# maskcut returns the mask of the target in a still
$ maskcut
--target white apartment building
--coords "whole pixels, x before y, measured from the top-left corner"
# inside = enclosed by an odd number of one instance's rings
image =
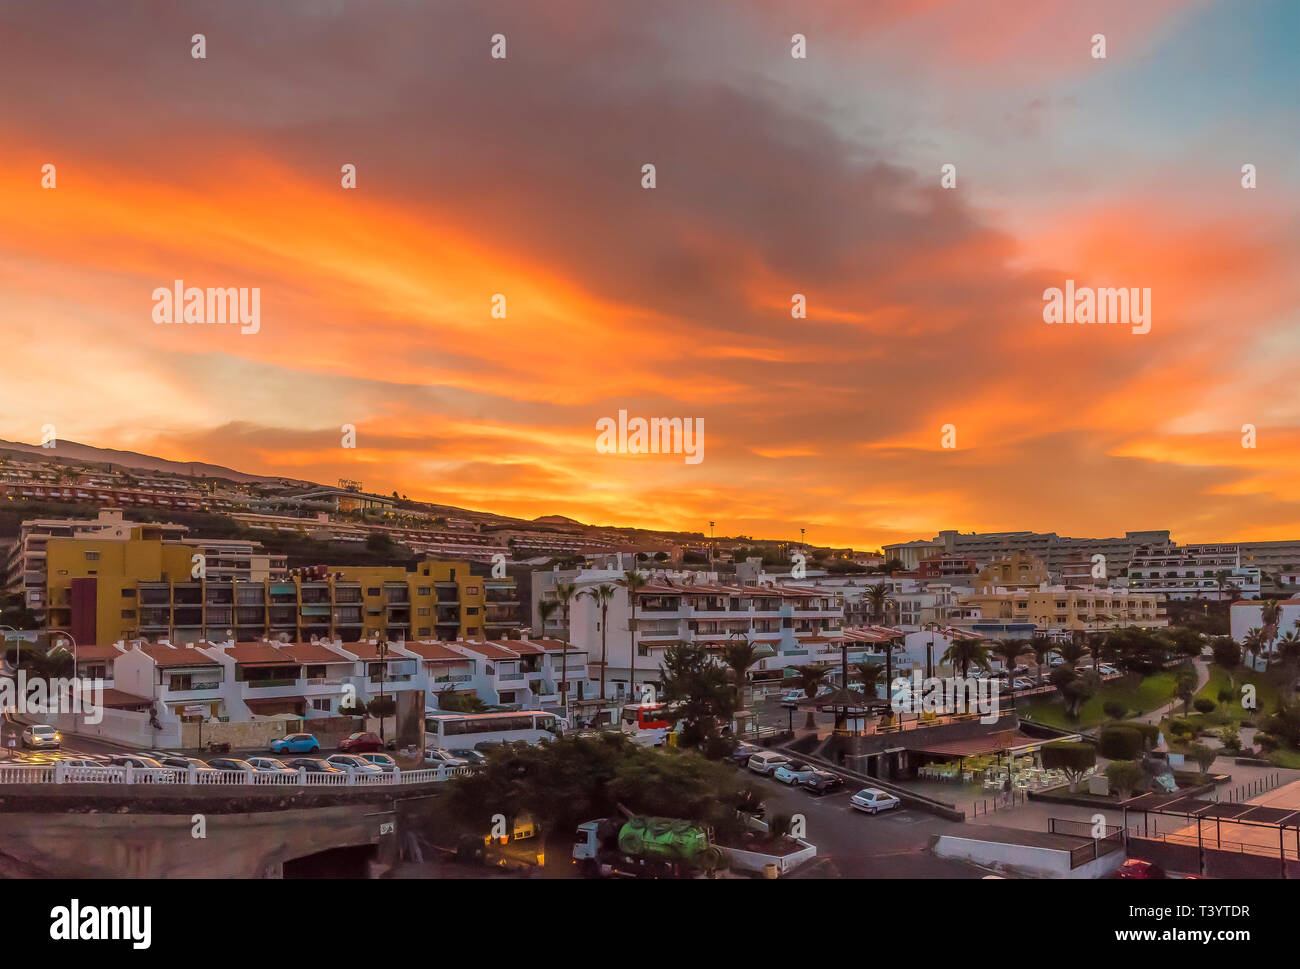
[[[755,644],[763,656],[753,670],[755,680],[780,679],[786,666],[839,662],[839,646],[833,640],[842,628],[843,611],[836,593],[830,589],[769,581],[745,586],[719,583],[716,573],[658,571],[646,574],[649,583],[637,592],[635,627],[628,592],[622,583],[623,573],[612,570],[577,570],[567,573],[533,573],[533,590],[539,596],[553,595],[555,580],[572,582],[583,590],[606,583],[616,590],[604,621],[605,677],[608,697],[639,696],[641,684],[657,684],[663,656],[668,647],[683,643],[720,645],[743,638]],[[598,681],[602,664],[602,615],[594,600],[578,594],[570,605],[569,638],[591,658],[592,678]],[[559,613],[545,630],[564,634]]]
[[[1260,593],[1261,574],[1259,567],[1241,567],[1238,544],[1202,544],[1181,546],[1142,546],[1135,550],[1129,567],[1128,586],[1131,591],[1159,592],[1171,599],[1184,600],[1198,598],[1216,600],[1232,598],[1232,593],[1224,587],[1228,584],[1236,587],[1238,594],[1246,598],[1257,597]]]

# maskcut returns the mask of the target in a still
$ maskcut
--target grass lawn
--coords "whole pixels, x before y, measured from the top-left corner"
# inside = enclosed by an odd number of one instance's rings
[[[1126,676],[1105,682],[1097,694],[1082,705],[1079,719],[1073,721],[1067,717],[1063,702],[1053,693],[1049,699],[1037,699],[1020,708],[1020,714],[1023,718],[1047,725],[1070,730],[1095,726],[1109,719],[1104,712],[1103,706],[1112,700],[1123,702],[1129,707],[1128,718],[1133,718],[1153,711],[1167,704],[1173,698],[1175,690],[1174,670],[1168,670],[1140,679]]]
[[[1220,667],[1211,666],[1208,681],[1196,695],[1196,700],[1204,697],[1218,703],[1218,692],[1224,688],[1231,689],[1235,699],[1228,703],[1226,709],[1221,705],[1206,718],[1213,724],[1220,724],[1227,721],[1239,724],[1243,719],[1254,719],[1276,708],[1279,696],[1277,685],[1262,672],[1237,670],[1230,682],[1228,673]],[[1256,693],[1256,708],[1252,710],[1242,705],[1242,687],[1248,684],[1254,686]]]

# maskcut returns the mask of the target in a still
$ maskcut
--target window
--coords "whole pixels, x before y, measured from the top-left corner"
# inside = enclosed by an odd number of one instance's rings
[[[369,596],[379,596],[381,593],[381,589],[377,587],[368,587],[365,593]]]
[[[417,610],[417,615],[422,616],[429,616],[431,612],[430,608],[426,607],[419,607]]]
[[[476,586],[467,586],[464,592],[468,595],[478,595],[481,591],[480,587]]]
[[[121,619],[134,619],[136,615],[135,610],[121,610]]]
[[[133,588],[127,589],[125,588],[120,591],[123,598],[136,598],[137,594],[137,590]]]
[[[312,699],[311,702],[312,709],[318,711],[327,713],[331,711],[331,701],[327,698],[323,698],[321,699]]]
[[[432,586],[418,586],[417,589],[417,595],[422,596],[429,596],[432,592]]]
[[[477,615],[480,610],[476,607],[467,607],[465,611],[467,616]]]
[[[420,627],[418,631],[418,635],[423,636],[427,636],[431,635],[431,631],[430,627]]]
[[[100,551],[91,551],[89,550],[84,553],[86,561],[98,561],[100,558]]]

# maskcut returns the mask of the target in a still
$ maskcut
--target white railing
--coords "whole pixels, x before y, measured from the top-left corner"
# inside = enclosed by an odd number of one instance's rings
[[[232,786],[323,786],[343,787],[400,786],[442,782],[456,776],[472,773],[473,768],[444,767],[403,771],[392,773],[316,773],[300,769],[293,773],[217,770],[140,768],[125,766],[70,766],[60,762],[52,765],[0,765],[0,785],[55,784],[182,784]]]

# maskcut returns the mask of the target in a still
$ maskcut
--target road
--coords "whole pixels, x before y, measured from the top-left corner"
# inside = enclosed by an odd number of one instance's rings
[[[750,774],[755,787],[763,791],[767,818],[780,814],[802,814],[805,819],[806,839],[818,847],[818,859],[790,877],[812,878],[979,878],[989,872],[967,863],[940,858],[928,852],[929,841],[935,835],[960,831],[964,825],[904,807],[873,816],[853,810],[848,802],[855,786],[819,797],[766,777]]]

